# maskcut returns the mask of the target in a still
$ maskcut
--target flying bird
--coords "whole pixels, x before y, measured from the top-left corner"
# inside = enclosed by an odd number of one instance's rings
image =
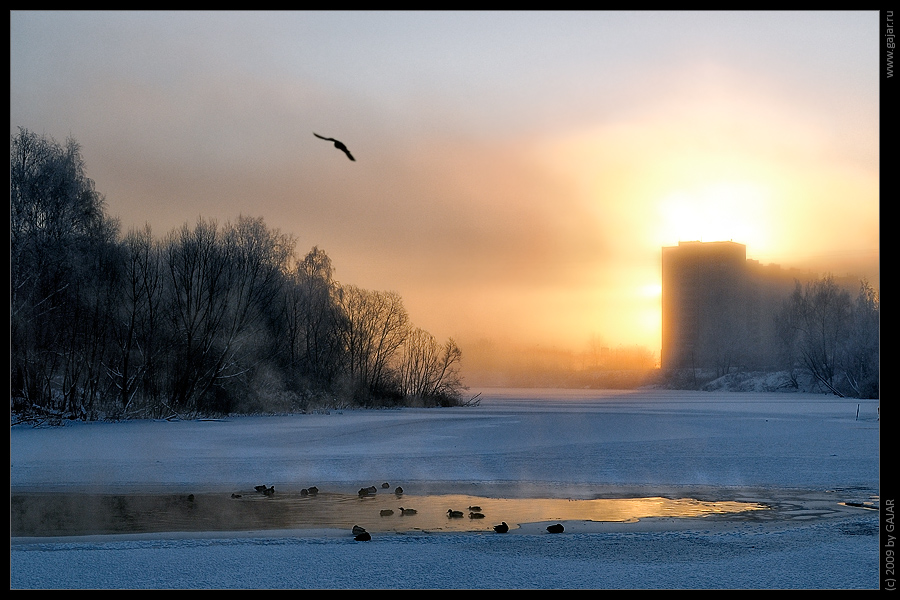
[[[340,150],[344,152],[351,161],[355,161],[355,159],[352,155],[348,149],[345,144],[340,141],[333,138],[324,137],[315,133],[313,135],[320,139],[333,142],[335,147]]]

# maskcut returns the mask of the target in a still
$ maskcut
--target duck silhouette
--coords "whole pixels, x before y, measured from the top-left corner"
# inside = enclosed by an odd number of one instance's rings
[[[358,525],[354,525],[352,529],[352,534],[355,535],[359,535],[363,533],[366,533],[367,531],[366,529]]]
[[[562,533],[564,530],[564,526],[561,524],[556,524],[547,527],[547,531],[550,533]]]
[[[334,147],[344,152],[351,161],[355,161],[355,159],[352,155],[348,149],[345,144],[336,139],[322,136],[318,134],[314,133],[314,136],[320,139],[333,142],[334,143]]]
[[[370,541],[371,539],[371,535],[367,532],[363,531],[365,532],[359,533],[361,534],[356,535],[354,539],[357,541]]]
[[[397,496],[398,494],[398,496],[403,494],[403,488],[399,486],[394,490],[394,492]]]
[[[394,511],[390,509],[382,509],[384,510],[380,510],[380,516],[384,517],[387,516],[392,516],[394,513]]]
[[[399,509],[401,513],[401,516],[406,515],[412,515],[417,514],[417,510],[400,507]]]
[[[478,512],[469,512],[468,518],[473,519],[480,519],[485,518],[485,514]]]
[[[462,518],[464,515],[462,511],[456,511],[451,509],[447,510],[448,518]]]
[[[493,528],[495,532],[500,533],[506,533],[509,531],[509,527],[506,522],[501,522],[501,524],[495,525]]]

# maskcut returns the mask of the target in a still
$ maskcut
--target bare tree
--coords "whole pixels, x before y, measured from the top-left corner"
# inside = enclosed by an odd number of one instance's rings
[[[341,313],[336,300],[337,285],[333,279],[332,263],[326,253],[314,246],[311,251],[298,263],[286,282],[287,288],[283,315],[288,338],[289,368],[301,378],[314,385],[329,387],[335,379],[342,363],[341,340]]]
[[[267,344],[264,314],[272,309],[281,290],[283,273],[292,253],[292,240],[266,228],[261,219],[242,218],[234,225],[228,225],[221,232],[215,223],[200,220],[193,230],[185,226],[170,237],[166,249],[166,264],[170,289],[170,314],[175,352],[170,367],[173,374],[171,399],[175,410],[227,410],[227,401],[215,401],[215,395],[223,393],[226,380],[243,376],[258,362],[257,352]]]
[[[860,284],[860,289],[852,309],[852,314],[846,342],[840,358],[840,362],[846,382],[857,397],[872,398],[879,397],[880,300],[878,292],[864,279]]]
[[[62,325],[68,337],[64,344],[65,369],[63,379],[63,397],[69,414],[78,412],[94,414],[102,409],[102,403],[107,394],[108,381],[104,366],[115,351],[112,341],[113,319],[120,289],[120,249],[116,242],[116,230],[99,224],[98,231],[92,232],[87,239],[87,244],[79,254],[78,267],[73,279],[74,312]]]
[[[115,240],[117,224],[104,216],[104,200],[86,175],[79,145],[69,138],[64,146],[21,128],[17,136],[11,136],[10,155],[10,208],[11,386],[14,406],[73,412],[83,410],[83,402],[97,396],[99,382],[97,366],[102,359],[107,324],[101,307],[108,301],[109,286],[116,275],[110,268],[111,243]]]
[[[387,387],[390,360],[403,343],[407,332],[408,316],[401,299],[396,293],[368,291],[353,285],[340,287],[337,296],[344,318],[341,333],[347,355],[348,374],[358,391],[365,393],[367,403],[372,396],[385,392]]]
[[[280,307],[279,295],[283,288],[284,275],[288,270],[293,257],[294,240],[289,236],[267,228],[262,219],[241,216],[235,224],[226,225],[223,241],[226,255],[226,274],[227,311],[222,330],[216,340],[215,384],[222,389],[235,388],[241,393],[249,393],[247,382],[254,371],[261,365],[266,365],[280,346],[277,340],[273,342],[270,332],[271,319]],[[225,411],[230,408],[231,402],[226,398],[215,409]]]
[[[174,411],[193,411],[199,408],[200,398],[211,386],[216,372],[212,355],[214,342],[222,327],[227,307],[227,283],[225,275],[225,255],[219,241],[220,236],[216,224],[201,219],[192,230],[186,225],[169,235],[164,250],[164,261],[168,284],[167,305],[172,348],[169,358],[170,409]]]
[[[457,400],[463,387],[459,372],[459,366],[462,355],[461,350],[451,338],[443,346],[439,346],[434,337],[422,328],[412,328],[405,340],[398,367],[401,390],[404,395],[425,400],[432,399],[451,401]]]
[[[152,237],[151,227],[147,225],[142,230],[130,230],[123,240],[121,290],[118,305],[114,309],[115,320],[114,335],[118,352],[107,363],[107,374],[114,384],[118,401],[118,409],[127,415],[136,396],[140,395],[144,412],[159,417],[161,390],[159,366],[165,347],[162,342],[163,334],[162,312],[163,291],[161,246]]]
[[[805,289],[798,281],[785,309],[788,313],[782,317],[782,322],[788,325],[792,334],[791,345],[795,348],[801,364],[813,379],[835,394],[843,396],[838,388],[836,378],[839,357],[849,331],[851,312],[851,303],[849,294],[838,286],[833,277],[829,275],[820,280],[807,283]]]

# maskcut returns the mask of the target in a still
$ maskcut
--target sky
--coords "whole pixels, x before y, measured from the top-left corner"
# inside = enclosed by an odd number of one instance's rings
[[[690,240],[746,243],[748,259],[879,282],[879,15],[877,11],[373,12],[114,12],[10,11],[10,134],[22,127],[62,142],[71,137],[81,144],[86,170],[124,231],[149,224],[157,237],[202,218],[224,223],[242,216],[262,217],[268,227],[296,237],[299,258],[316,245],[330,256],[339,282],[401,294],[413,324],[462,346],[485,342],[583,350],[592,342],[611,347],[636,345],[660,352],[660,248]],[[357,160],[353,161],[312,132],[344,141]]]

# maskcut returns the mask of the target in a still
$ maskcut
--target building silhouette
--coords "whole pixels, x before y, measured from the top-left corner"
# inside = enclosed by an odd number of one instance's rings
[[[699,368],[716,370],[718,374],[724,374],[735,368],[768,369],[778,362],[779,345],[775,321],[775,316],[798,282],[808,281],[812,276],[795,269],[785,271],[778,265],[762,265],[746,258],[746,246],[732,241],[708,242],[690,241],[662,249],[662,330],[661,369]]]

